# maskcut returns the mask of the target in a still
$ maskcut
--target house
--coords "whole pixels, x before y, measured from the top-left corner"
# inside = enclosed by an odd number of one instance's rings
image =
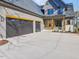
[[[59,32],[61,31],[64,32],[74,32],[74,20],[75,22],[74,17],[75,17],[74,14],[73,4],[72,3],[66,4],[61,0],[62,1],[54,0],[48,0],[44,6],[43,7],[44,11],[45,9],[45,13],[44,20],[45,28],[48,29]],[[50,7],[51,8],[48,7],[49,5]]]
[[[40,32],[45,28],[45,29],[54,31],[55,33],[55,31],[60,32],[60,31],[63,32],[74,32],[74,26],[75,24],[74,21],[75,23],[74,16],[75,18],[74,13],[73,4],[69,3],[71,4],[66,4],[61,0],[62,1],[58,0],[48,0],[44,6],[39,6],[31,0],[26,0],[28,1],[24,0],[4,0],[0,1],[0,38],[6,39],[7,38],[18,36],[31,33]]]

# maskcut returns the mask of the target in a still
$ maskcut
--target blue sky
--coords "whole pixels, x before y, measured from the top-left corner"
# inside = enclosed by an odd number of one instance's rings
[[[79,0],[62,0],[66,3],[73,3],[74,7],[75,12],[77,9],[79,12]],[[48,0],[34,0],[37,4],[41,5],[46,4],[44,3]]]
[[[77,9],[79,12],[79,0],[62,0],[66,3],[73,3],[74,7],[75,12]]]

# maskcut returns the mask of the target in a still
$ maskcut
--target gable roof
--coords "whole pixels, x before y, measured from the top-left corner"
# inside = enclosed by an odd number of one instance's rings
[[[43,14],[41,10],[41,7],[39,6],[31,0],[3,0],[5,1],[13,4],[20,7],[30,11],[40,15],[44,15]]]
[[[47,1],[46,4],[41,8],[43,9],[47,9],[45,10],[50,9],[54,9],[51,4]]]
[[[65,3],[61,0],[48,0],[48,1],[55,9],[64,8],[65,8]]]

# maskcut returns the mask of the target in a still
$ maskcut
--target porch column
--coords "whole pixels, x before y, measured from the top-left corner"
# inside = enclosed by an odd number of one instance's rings
[[[55,22],[53,16],[52,18],[52,32],[56,31],[55,30]]]
[[[63,18],[62,23],[62,31],[65,32],[65,17],[61,17]]]

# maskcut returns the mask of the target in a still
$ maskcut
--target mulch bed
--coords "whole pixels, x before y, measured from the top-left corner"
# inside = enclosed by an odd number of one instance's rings
[[[0,40],[0,46],[7,44],[9,41],[7,40]]]

